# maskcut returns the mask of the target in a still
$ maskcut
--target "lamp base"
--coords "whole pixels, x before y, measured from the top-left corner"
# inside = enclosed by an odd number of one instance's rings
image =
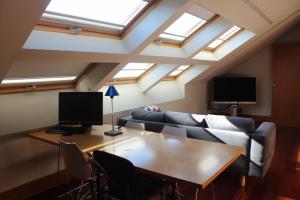
[[[113,129],[115,130],[112,130],[104,132],[105,135],[112,136],[116,136],[122,134],[122,131],[117,129]]]

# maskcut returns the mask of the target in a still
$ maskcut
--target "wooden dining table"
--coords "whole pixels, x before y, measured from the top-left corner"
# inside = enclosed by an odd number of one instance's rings
[[[59,146],[59,140],[63,140],[69,142],[75,142],[83,152],[91,152],[94,150],[99,149],[127,159],[133,163],[135,167],[150,173],[161,176],[194,184],[199,187],[204,188],[206,187],[244,153],[245,149],[242,147],[225,144],[206,141],[164,134],[127,128],[122,128],[123,134],[114,137],[104,135],[104,132],[111,129],[111,125],[103,125],[101,126],[93,126],[90,133],[76,135],[66,136],[58,134],[49,134],[44,131],[37,132],[30,134],[30,137]]]

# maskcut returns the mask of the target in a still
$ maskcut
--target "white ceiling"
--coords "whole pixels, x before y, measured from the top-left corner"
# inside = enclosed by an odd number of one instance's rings
[[[20,13],[14,21],[17,28],[22,29],[15,35],[6,34],[4,40],[7,47],[15,49],[5,52],[0,51],[0,72],[7,77],[24,76],[22,77],[62,75],[76,75],[91,62],[123,63],[134,62],[153,62],[161,64],[190,64],[199,65],[208,64],[209,77],[222,71],[226,68],[225,63],[233,63],[232,59],[236,62],[242,59],[239,55],[247,52],[260,46],[274,36],[291,26],[300,16],[300,0],[221,0],[217,1],[207,0],[162,0],[122,40],[78,35],[40,31],[33,31],[23,47],[14,43],[19,42],[18,37],[27,37],[32,29],[23,29],[22,26],[26,20],[30,23],[37,22],[48,0],[44,0],[42,5],[36,5],[35,1],[27,1],[26,5],[32,13],[29,17],[25,14]],[[237,49],[233,49],[234,44],[224,45],[214,56],[220,60],[207,61],[203,59],[195,59],[191,57],[202,50],[206,43],[196,36],[182,48],[166,46],[153,45],[153,40],[187,10],[201,17],[208,17],[213,13],[220,15],[220,20],[212,23],[209,27],[221,27],[225,28],[231,24],[235,24],[246,29],[239,38],[246,38],[242,35],[252,33],[251,37],[243,41],[235,41]],[[1,10],[2,18],[11,17],[10,13],[19,11],[19,0],[11,0],[11,4],[7,5],[1,0],[0,7],[6,6],[6,10]],[[212,33],[205,28],[200,34],[212,40],[217,36],[217,32]],[[104,78],[110,80],[115,74],[109,72]],[[0,27],[7,27],[7,21],[0,21]],[[6,57],[15,58],[8,62]],[[205,72],[197,76],[206,76]],[[223,57],[218,57],[221,51]]]
[[[6,75],[6,78],[20,78],[39,77],[43,77],[64,76],[76,76],[80,74],[88,65],[88,63],[75,63],[70,62],[66,63],[58,62],[14,62],[12,66]]]

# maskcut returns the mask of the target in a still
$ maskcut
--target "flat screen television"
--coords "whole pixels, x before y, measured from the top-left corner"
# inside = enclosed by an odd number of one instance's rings
[[[256,78],[254,77],[218,77],[213,80],[213,101],[217,103],[255,103],[256,101]]]
[[[84,126],[99,125],[103,125],[103,92],[59,92],[59,124],[78,124]]]

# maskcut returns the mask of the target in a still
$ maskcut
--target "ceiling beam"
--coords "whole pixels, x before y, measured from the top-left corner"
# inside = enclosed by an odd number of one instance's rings
[[[48,62],[52,60],[54,60],[57,62],[77,62],[84,63],[82,62],[95,63],[116,63],[126,61],[128,60],[128,54],[102,53],[89,52],[69,51],[50,50],[36,49],[23,49],[17,56],[15,60],[15,61],[22,62]]]
[[[156,66],[146,74],[139,80],[138,84],[141,90],[141,92],[145,93],[153,87],[169,74],[179,66],[174,64],[161,64]]]
[[[193,58],[201,49],[205,48],[208,44],[214,40],[220,35],[233,26],[233,24],[227,20],[221,17],[219,17],[209,24],[209,26],[204,27],[204,29],[196,35],[183,46],[182,50],[184,51],[188,58]]]
[[[126,54],[99,53],[91,52],[62,51],[39,50],[31,49],[23,49],[15,59],[16,62],[49,62],[49,60],[54,60],[57,62],[76,62],[85,63],[83,62],[91,63],[89,62],[96,63],[120,63],[127,62],[153,63],[154,60],[156,64],[173,64],[184,65],[184,64],[188,65],[207,64],[211,65],[215,63],[215,61],[193,59],[172,57],[156,56],[142,55],[138,55],[130,57]]]
[[[102,83],[105,79],[119,64],[117,63],[95,63],[97,64],[92,64],[94,65],[92,70],[91,70],[83,77],[78,82],[76,88],[77,91],[97,91],[101,88],[97,86]],[[105,84],[101,85],[102,86]]]
[[[205,71],[199,76],[192,80],[193,83],[203,82],[207,82],[212,78],[219,75],[225,73],[235,67],[241,60],[245,60],[252,56],[260,50],[272,44],[273,41],[277,39],[285,33],[287,29],[298,23],[300,19],[300,9],[298,11],[292,14],[281,22],[275,26],[271,29],[253,38],[239,48],[234,50],[223,59],[213,65]]]
[[[195,78],[205,71],[207,69],[211,66],[208,65],[196,65],[191,67],[187,70],[181,75],[178,77],[176,81],[181,85],[184,86],[186,84],[190,82]]]
[[[166,29],[180,16],[189,8],[195,3],[190,0],[161,0],[155,8],[145,17],[141,20],[137,26],[128,33],[124,39],[124,43],[131,55],[135,55],[139,54],[146,46],[153,42],[153,40],[157,38],[159,34],[163,32]]]
[[[54,32],[37,30],[33,30],[29,37],[24,45],[24,49],[39,49],[61,51],[72,51],[85,52],[104,53],[127,54],[128,52],[122,40],[118,39],[99,37],[95,37],[82,35],[70,34],[58,32]]]
[[[1,34],[0,41],[1,46],[0,51],[0,82],[3,80],[10,67],[14,61],[16,56],[22,48],[27,38],[36,24],[39,20],[50,0],[39,0],[41,1],[31,0],[22,1],[18,0],[0,0],[0,30]]]

